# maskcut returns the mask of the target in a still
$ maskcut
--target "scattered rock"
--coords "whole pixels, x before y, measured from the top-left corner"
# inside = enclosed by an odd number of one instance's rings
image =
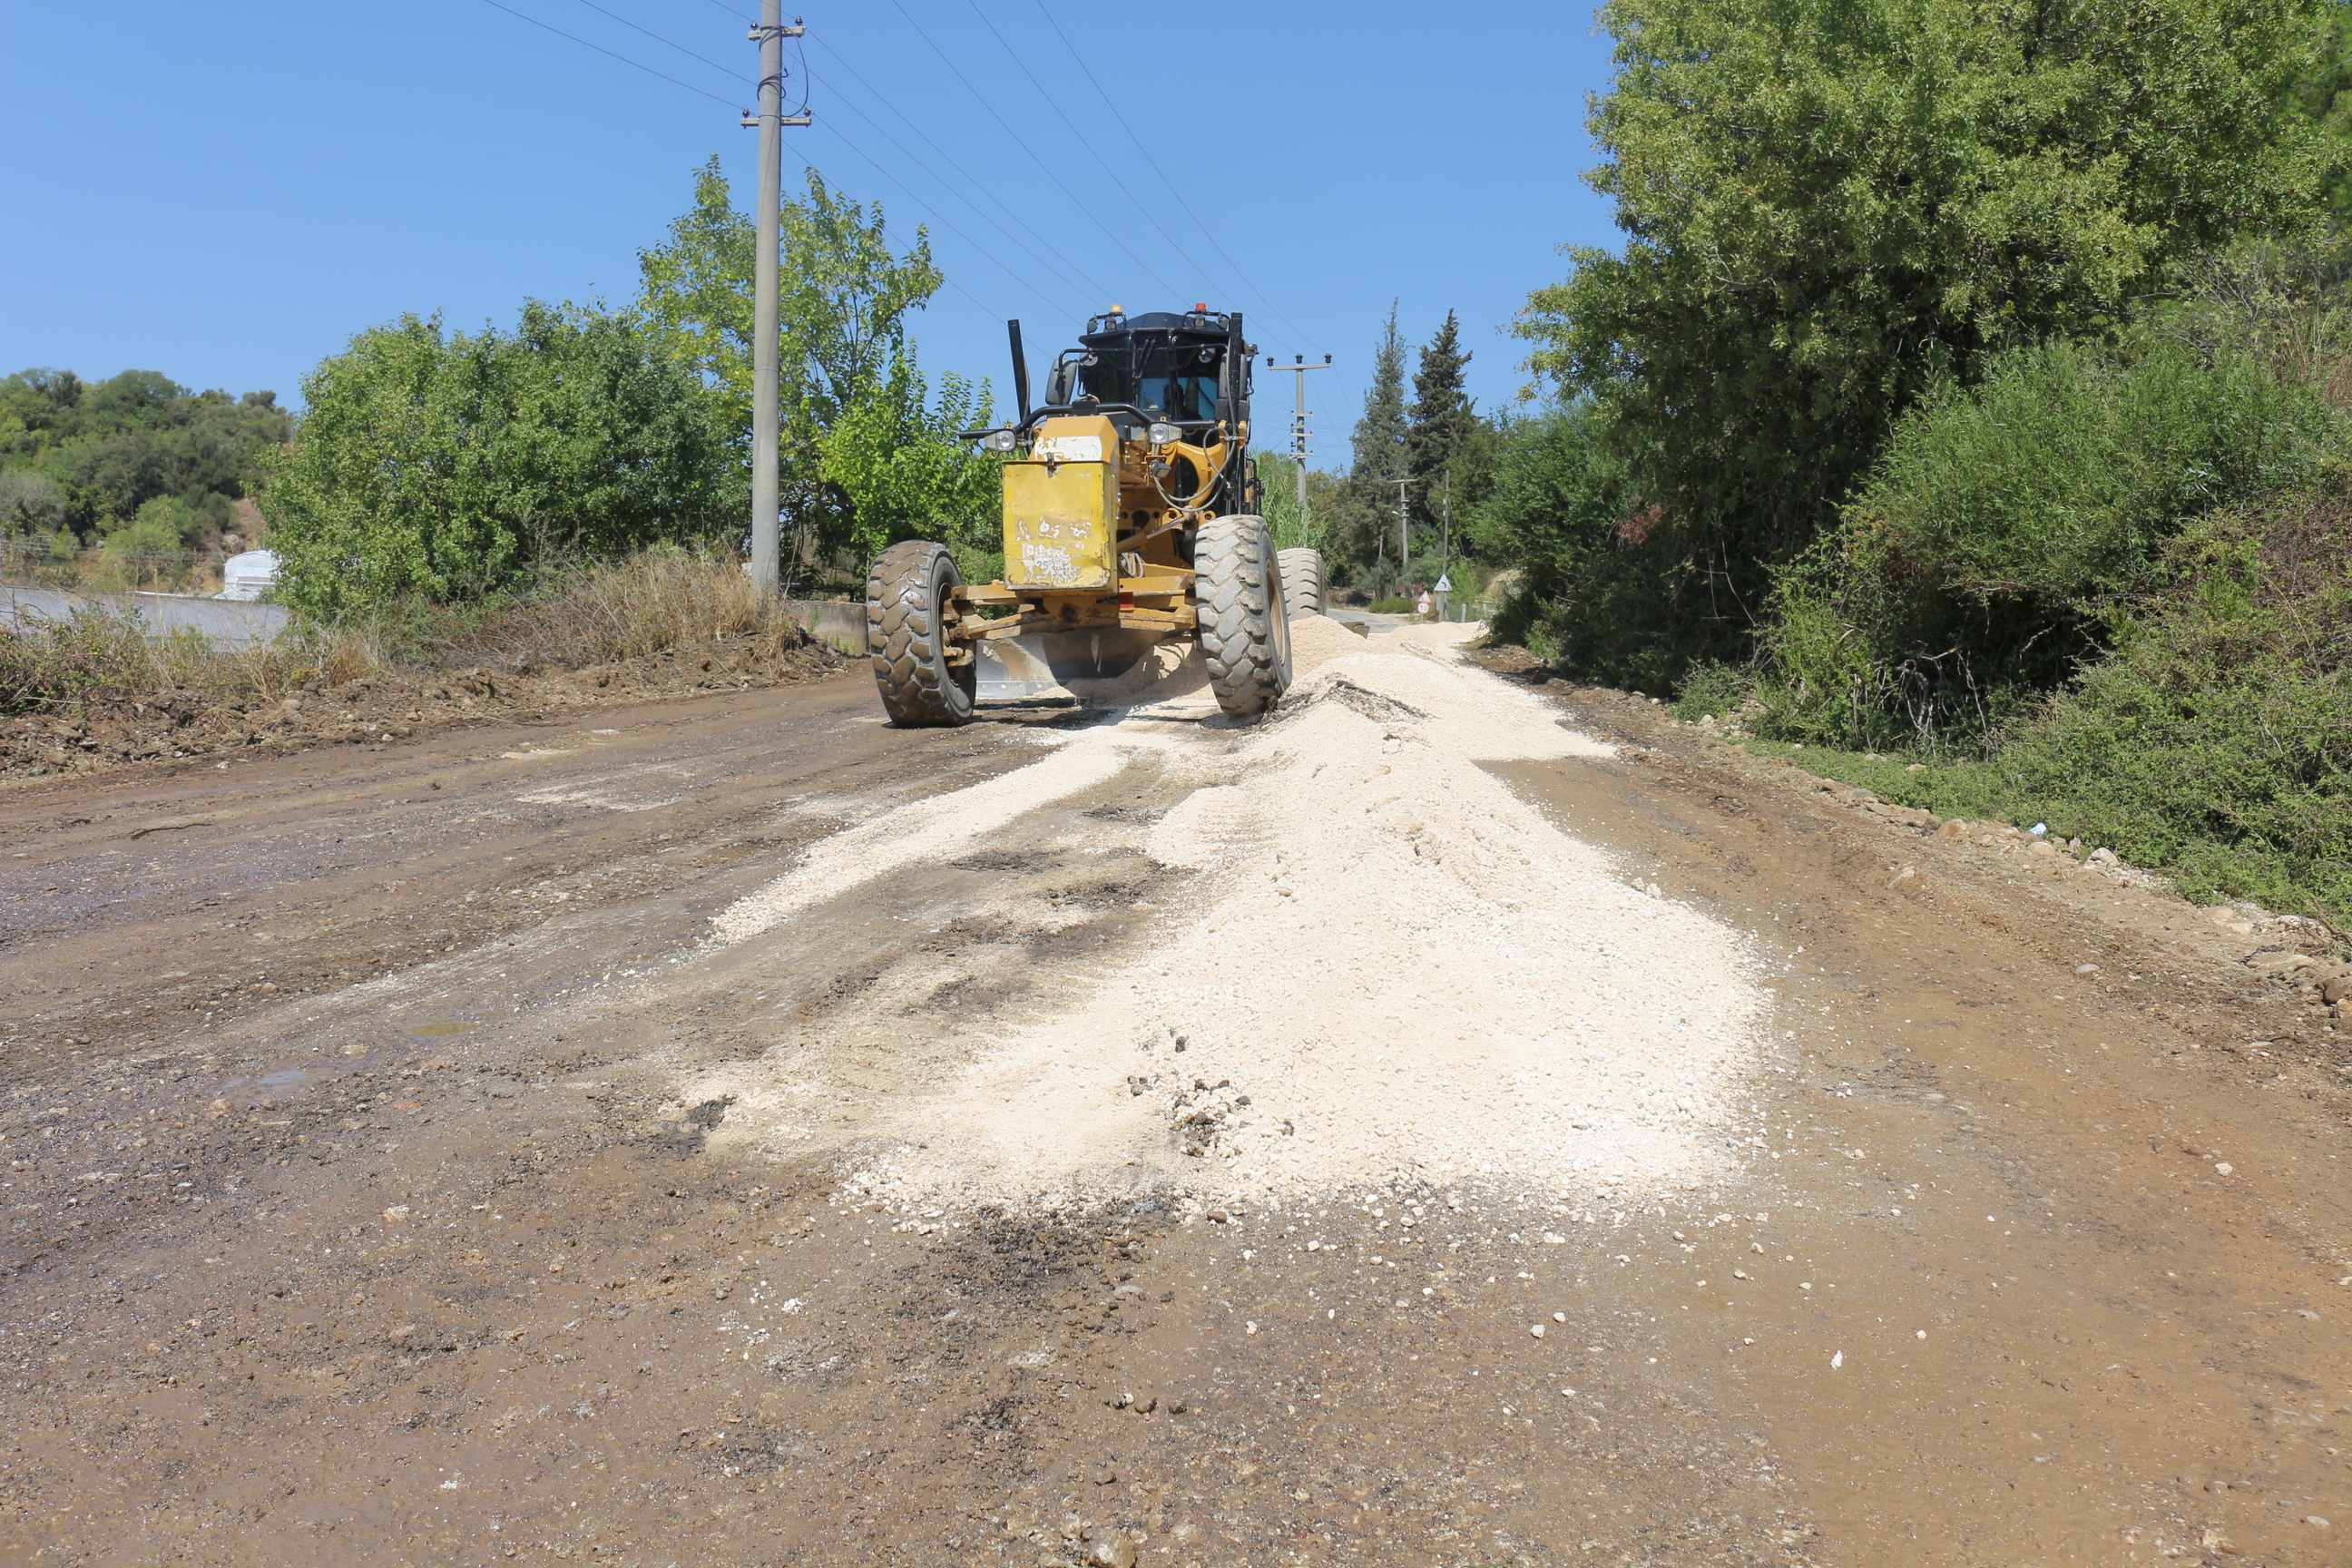
[[[1093,1568],[1133,1568],[1137,1562],[1137,1552],[1133,1541],[1123,1531],[1113,1531],[1093,1542],[1086,1561]]]

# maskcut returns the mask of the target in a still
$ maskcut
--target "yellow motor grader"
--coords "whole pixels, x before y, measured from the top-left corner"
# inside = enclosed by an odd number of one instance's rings
[[[965,724],[978,699],[1037,697],[1074,681],[1121,676],[1160,642],[1198,639],[1215,700],[1228,716],[1250,719],[1270,709],[1291,681],[1289,617],[1324,610],[1323,561],[1315,550],[1279,551],[1256,510],[1257,484],[1247,453],[1253,346],[1244,342],[1241,314],[1194,310],[1127,316],[1118,307],[1089,320],[1077,346],[1055,357],[1043,405],[1033,409],[1019,321],[1010,322],[1017,420],[964,436],[1003,457],[1003,580],[967,585],[943,543],[916,540],[891,546],[876,560],[867,577],[867,641],[883,704],[891,721],[908,727]]]

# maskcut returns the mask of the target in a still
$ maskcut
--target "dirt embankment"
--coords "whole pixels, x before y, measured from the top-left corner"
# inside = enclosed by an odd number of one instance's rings
[[[1565,681],[1523,648],[1502,647],[1481,651],[1478,662],[1496,674],[1558,699],[1601,734],[1627,745],[1629,759],[1656,769],[1671,788],[1688,792],[1727,778],[1840,809],[1889,844],[1889,889],[1933,898],[1939,867],[1989,874],[2046,891],[2109,930],[2084,952],[2069,984],[2136,1007],[2149,1017],[2202,1018],[2218,1052],[2253,1063],[2293,1058],[2352,1079],[2352,961],[2339,934],[2317,921],[2265,910],[2250,903],[2196,905],[2172,893],[2164,878],[2109,858],[2083,858],[2006,824],[1943,817],[1881,799],[1867,790],[1808,773],[1787,758],[1753,756],[1699,726],[1677,722],[1659,700]],[[2164,953],[2179,946],[2223,966],[2184,974]]]
[[[69,711],[0,718],[0,778],[90,772],[145,762],[277,755],[326,745],[391,746],[460,727],[536,721],[606,704],[643,702],[704,692],[787,685],[837,672],[852,661],[803,630],[787,634],[723,637],[624,660],[573,669],[517,672],[486,668],[369,674],[333,685],[316,679],[289,689],[238,694],[187,687],[132,702],[93,702]]]

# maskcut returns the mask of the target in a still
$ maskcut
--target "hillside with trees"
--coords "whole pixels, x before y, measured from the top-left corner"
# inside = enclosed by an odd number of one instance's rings
[[[271,392],[192,391],[157,372],[132,370],[93,384],[67,370],[31,369],[0,379],[0,543],[12,571],[112,587],[179,580],[202,555],[215,557],[242,541],[239,510],[295,425]]]

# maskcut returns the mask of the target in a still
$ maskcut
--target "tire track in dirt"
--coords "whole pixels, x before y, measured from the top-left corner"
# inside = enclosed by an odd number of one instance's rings
[[[1125,715],[1185,737],[931,858],[903,859],[731,947],[703,946],[711,917],[783,878],[804,847],[1036,761],[1038,731],[1090,745],[1117,714],[1015,713],[948,735],[883,731],[846,683],[804,710],[650,710],[631,756],[476,757],[460,814],[658,761],[715,782],[652,813],[587,806],[537,884],[575,898],[501,914],[455,952],[360,984],[236,996],[208,1030],[90,1018],[11,1048],[0,1544],[28,1560],[492,1563],[538,1555],[735,1563],[1418,1562],[1822,1563],[2221,1560],[2322,1564],[2344,1525],[2342,1447],[2342,1121],[2326,1089],[2210,1049],[2238,1015],[2168,1001],[2168,1022],[2074,977],[2082,943],[2210,963],[2009,870],[1942,852],[1646,725],[1640,709],[1577,697],[1567,721],[1643,742],[1617,757],[1549,752],[1479,770],[1618,879],[1516,963],[1606,1019],[1716,994],[1705,964],[1577,967],[1627,907],[1736,931],[1772,994],[1769,1043],[1672,1125],[1706,1158],[1676,1181],[1601,1168],[1557,1183],[1379,1164],[1378,1175],[1279,1187],[1194,1179],[1189,1121],[1058,1206],[929,1160],[987,1117],[955,1088],[1220,916],[1243,935],[1291,904],[1257,864],[1337,813],[1284,780],[1272,752],[1341,711],[1385,745],[1402,697],[1370,677],[1261,731],[1202,731],[1179,705]],[[257,880],[288,907],[461,905],[548,827],[519,820],[418,850],[448,858],[403,889],[289,854]],[[79,945],[29,946],[44,990],[68,991],[104,948],[146,942],[138,905],[91,899]],[[1256,783],[1268,827],[1192,837],[1183,803]],[[1038,1072],[1045,1138],[1062,1104],[1150,1105],[1125,1080]],[[1267,940],[1255,961],[1303,999],[1351,997],[1358,983]],[[365,791],[299,759],[272,798],[358,810]],[[1413,981],[1423,1003],[1494,976],[1436,966]],[[149,786],[142,812],[197,817],[217,802]],[[424,766],[374,781],[390,801],[419,795]],[[17,886],[63,885],[47,841]],[[1360,886],[1419,876],[1379,860],[1353,871]],[[1168,981],[1222,992],[1232,963]],[[1363,1015],[1391,1030],[1406,997]]]

